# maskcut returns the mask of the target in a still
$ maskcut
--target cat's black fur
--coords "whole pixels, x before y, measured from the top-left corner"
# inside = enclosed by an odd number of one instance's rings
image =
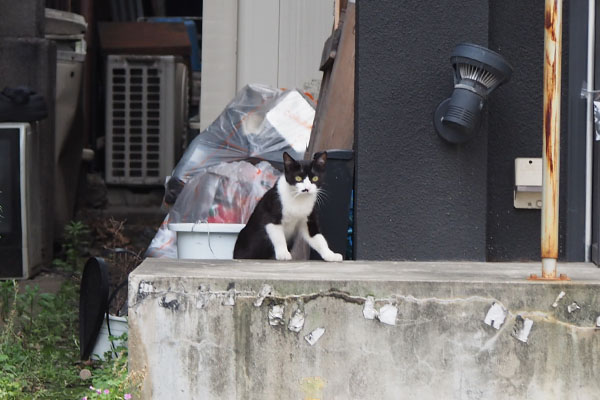
[[[265,226],[270,223],[280,224],[282,217],[282,207],[277,190],[276,183],[263,197],[257,205],[245,227],[240,232],[235,244],[233,256],[234,259],[275,259],[274,248],[265,230]],[[288,247],[293,243],[288,243]]]
[[[287,248],[290,250],[295,237],[301,229],[300,224],[305,223],[311,238],[319,234],[319,229],[316,208],[317,199],[324,179],[325,169],[326,153],[317,153],[312,161],[297,161],[284,152],[284,174],[258,203],[247,224],[240,232],[234,248],[234,259],[276,259],[276,252],[272,241],[266,229],[267,225],[271,224],[283,227],[284,213],[288,216],[297,210],[289,210],[290,206],[284,207],[281,201],[286,201],[291,204],[289,200],[282,199],[280,190],[288,190],[294,193],[295,197],[292,201],[304,201],[295,199],[307,198],[306,203],[302,203],[308,211],[313,197],[314,201],[308,215],[298,217],[299,222],[294,234],[287,238]],[[301,184],[295,180],[299,176],[303,179],[307,178],[317,187],[315,196],[300,191],[296,194],[296,185]],[[328,254],[334,254],[327,248]],[[285,178],[285,183],[279,181]],[[284,219],[289,222],[290,217]],[[298,218],[294,215],[291,219]],[[313,181],[315,175],[317,180]]]

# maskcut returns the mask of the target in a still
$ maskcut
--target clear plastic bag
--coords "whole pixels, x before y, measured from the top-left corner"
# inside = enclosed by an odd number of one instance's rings
[[[282,90],[256,84],[250,84],[241,89],[216,120],[192,141],[179,161],[165,187],[164,203],[169,206],[174,204],[184,185],[201,171],[209,167],[225,162],[245,160],[265,160],[281,165],[283,152],[287,152],[297,159],[301,159],[308,145],[315,113],[314,105],[297,90]]]
[[[186,182],[200,170],[224,162],[255,159],[281,163],[283,151],[286,151],[296,158],[302,158],[310,138],[310,133],[315,113],[313,105],[297,90],[281,90],[262,85],[251,84],[244,87],[226,107],[219,117],[205,130],[200,133],[190,144],[174,170],[172,176]]]
[[[217,119],[191,142],[175,168],[165,187],[165,203],[172,206],[145,255],[155,257],[176,257],[176,234],[167,228],[168,223],[182,222],[246,223],[258,201],[275,182],[280,173],[270,163],[281,165],[284,151],[301,160],[308,145],[315,113],[314,105],[297,90],[282,90],[256,84],[251,84],[244,87],[228,105]],[[248,161],[260,162],[256,166]]]
[[[232,223],[246,223],[260,199],[275,183],[281,173],[269,163],[263,161],[256,165],[243,161],[238,162],[222,163],[200,171],[186,184],[149,247],[145,256],[177,258],[176,243],[176,233],[168,229],[168,223],[187,222]]]
[[[255,166],[248,162],[240,161],[241,162],[222,163],[209,168],[198,174],[187,183],[170,212],[171,222],[192,222],[227,223],[246,223],[258,202],[265,192],[273,186],[280,172],[267,162],[261,162]]]

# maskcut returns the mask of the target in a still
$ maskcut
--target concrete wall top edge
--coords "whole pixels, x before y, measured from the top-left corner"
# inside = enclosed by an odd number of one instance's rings
[[[360,281],[371,282],[442,282],[510,284],[520,284],[535,285],[549,283],[526,280],[530,274],[541,274],[540,263],[504,263],[464,262],[418,262],[372,261],[332,263],[318,262],[280,262],[268,260],[256,261],[222,260],[193,260],[147,259],[130,275],[130,281],[182,279],[232,280],[295,281],[352,282]],[[600,285],[600,270],[592,264],[580,263],[560,263],[557,272],[567,274],[572,281],[555,283],[562,285]]]

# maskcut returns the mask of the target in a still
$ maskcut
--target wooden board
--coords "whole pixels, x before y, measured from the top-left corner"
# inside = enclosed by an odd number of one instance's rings
[[[305,157],[309,160],[314,152],[330,149],[352,149],[354,142],[354,87],[355,67],[354,63],[355,53],[355,7],[354,3],[349,3],[342,19],[341,34],[338,46],[334,53],[335,57],[330,68],[325,70],[309,147]]]
[[[101,49],[106,54],[125,54],[148,55],[177,55],[186,56],[190,54],[191,48],[188,34],[184,24],[176,23],[123,22],[99,22],[98,29]]]
[[[346,10],[342,15],[341,32],[337,49],[332,47],[330,43],[336,43],[335,31],[332,35],[332,40],[325,43],[324,52],[321,63],[325,68],[308,150],[305,155],[305,159],[311,159],[314,152],[330,149],[353,149],[354,139],[354,82],[355,66],[354,62],[355,50],[355,3],[348,3]],[[308,259],[310,254],[309,246],[302,240],[297,240],[291,252],[293,259]],[[331,54],[333,58],[333,63],[325,61]]]

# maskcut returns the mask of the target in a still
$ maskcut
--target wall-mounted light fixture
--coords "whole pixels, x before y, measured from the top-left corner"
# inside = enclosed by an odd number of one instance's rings
[[[444,100],[438,105],[434,115],[434,124],[437,132],[442,138],[451,143],[463,143],[469,140],[479,128],[481,120],[481,112],[486,99],[493,90],[510,79],[513,69],[509,63],[499,54],[484,47],[467,43],[463,43],[456,46],[451,55],[451,61],[454,71],[454,90],[451,97]]]

